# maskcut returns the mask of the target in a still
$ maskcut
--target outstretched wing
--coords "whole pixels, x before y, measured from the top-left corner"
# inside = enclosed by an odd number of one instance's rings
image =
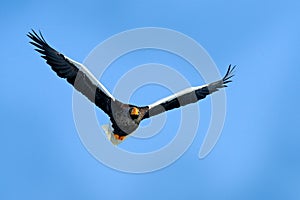
[[[45,59],[47,64],[49,64],[59,77],[64,78],[80,92],[84,95],[106,113],[110,116],[111,110],[111,101],[115,101],[115,99],[107,90],[91,73],[85,66],[65,56],[51,47],[47,44],[40,31],[38,35],[33,29],[31,33],[30,31],[27,35],[32,41],[29,42],[36,47],[37,47],[36,51],[42,54],[41,57]]]
[[[231,67],[231,65],[229,65],[227,72],[224,77],[220,80],[209,84],[197,87],[194,87],[188,88],[156,102],[148,106],[149,108],[148,112],[147,112],[143,118],[143,119],[151,117],[159,114],[163,112],[177,108],[189,104],[194,103],[204,98],[208,95],[214,92],[218,91],[218,89],[225,87],[227,87],[226,83],[232,82],[230,79],[234,76],[233,73],[234,68],[235,70],[235,66]]]

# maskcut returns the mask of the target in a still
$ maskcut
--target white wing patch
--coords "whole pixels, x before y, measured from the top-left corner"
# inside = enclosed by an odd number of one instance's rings
[[[104,86],[105,85],[102,85],[94,75],[82,64],[69,58],[70,57],[65,56],[65,58],[75,65],[77,68],[85,74],[86,74],[89,79],[97,86],[109,97],[114,101],[115,101],[115,99],[110,93]]]
[[[202,88],[207,86],[207,84],[205,85],[200,86],[196,87],[193,87],[187,88],[174,94],[157,101],[154,103],[150,105],[149,104],[149,109],[150,109],[165,102],[171,101],[171,100],[179,97],[186,94]]]

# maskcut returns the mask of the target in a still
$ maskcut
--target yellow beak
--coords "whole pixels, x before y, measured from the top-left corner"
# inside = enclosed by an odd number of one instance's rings
[[[135,107],[133,107],[131,111],[131,115],[139,115],[139,109]]]

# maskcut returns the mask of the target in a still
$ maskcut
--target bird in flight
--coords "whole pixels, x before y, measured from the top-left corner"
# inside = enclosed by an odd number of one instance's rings
[[[36,51],[40,53],[46,62],[59,77],[63,78],[92,102],[109,116],[111,124],[102,126],[109,140],[116,145],[122,142],[126,137],[132,133],[138,128],[141,121],[164,112],[170,110],[196,102],[204,98],[208,95],[219,90],[221,88],[227,87],[227,83],[232,82],[231,80],[235,66],[229,65],[228,69],[224,77],[220,80],[201,86],[188,88],[147,106],[140,106],[123,103],[112,96],[109,92],[84,65],[71,59],[57,51],[48,44],[41,33],[38,34],[33,30],[26,35],[31,39],[30,43],[36,47]]]

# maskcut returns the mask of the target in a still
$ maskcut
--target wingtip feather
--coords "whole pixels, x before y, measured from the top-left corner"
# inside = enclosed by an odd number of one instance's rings
[[[226,87],[228,86],[225,84],[232,82],[232,80],[229,80],[233,77],[234,77],[235,74],[233,74],[236,67],[236,65],[233,66],[230,64],[224,77],[223,78],[223,86]]]

